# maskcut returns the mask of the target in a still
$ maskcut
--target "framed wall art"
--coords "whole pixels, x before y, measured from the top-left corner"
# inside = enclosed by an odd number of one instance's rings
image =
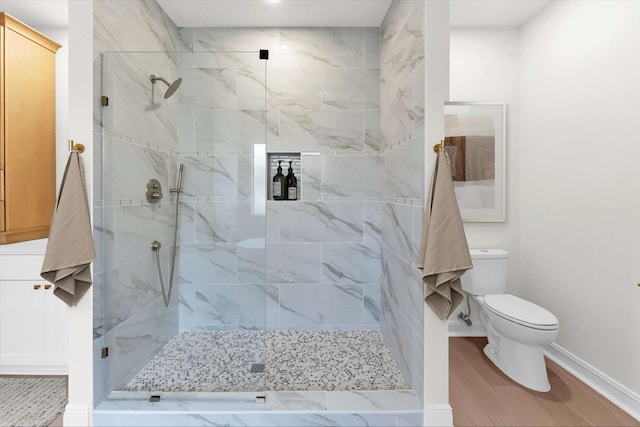
[[[451,102],[445,104],[445,148],[450,159],[455,191],[463,222],[506,222],[505,207],[505,184],[506,106],[498,103],[479,103]]]

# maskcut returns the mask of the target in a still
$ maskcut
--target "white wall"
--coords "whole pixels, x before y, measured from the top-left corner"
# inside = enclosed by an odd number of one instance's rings
[[[524,257],[514,266],[520,282],[518,294],[555,312],[560,321],[559,345],[635,392],[640,392],[640,289],[636,284],[640,279],[640,180],[638,173],[640,158],[637,124],[640,111],[640,25],[640,2],[622,1],[563,2],[553,3],[522,29],[520,50],[521,82],[521,118],[519,175],[520,225],[518,250]]]
[[[86,149],[83,155],[86,182],[89,194],[89,206],[93,204],[93,142],[93,15],[93,2],[85,1],[71,1],[69,5],[69,81],[74,83],[69,85],[69,138],[85,145]],[[93,396],[93,347],[92,343],[93,309],[93,287],[85,295],[74,308],[69,310],[69,381],[68,400],[63,421],[65,426],[91,426],[91,412]]]
[[[425,145],[425,199],[428,198],[426,192],[431,180],[436,154],[430,149],[444,138],[444,102],[447,98],[449,86],[448,81],[450,73],[449,68],[449,1],[432,1],[425,2],[424,8],[425,72]],[[453,426],[452,408],[449,404],[449,358],[447,322],[439,319],[431,309],[423,309],[424,320],[424,415],[423,426]]]
[[[640,289],[635,285],[640,279],[640,179],[635,173],[640,159],[640,146],[637,142],[635,117],[640,110],[640,90],[637,74],[640,64],[640,30],[632,19],[640,15],[640,2],[593,1],[589,2],[555,2],[521,29],[451,30],[451,54],[450,101],[494,101],[507,103],[507,222],[503,224],[465,224],[470,247],[503,247],[511,252],[508,291],[546,307],[559,317],[561,330],[557,344],[634,392],[640,392],[640,343],[637,338],[640,315]],[[472,319],[477,322],[477,308],[474,304]]]
[[[506,223],[465,223],[465,230],[470,248],[502,248],[508,250],[512,259],[517,259],[515,239],[517,235],[518,213],[518,188],[516,184],[519,156],[519,36],[517,29],[450,29],[450,93],[449,100],[455,102],[497,102],[506,104],[506,203]],[[480,325],[479,308],[476,303],[471,301],[471,319],[474,325]],[[457,322],[457,315],[462,310],[467,313],[466,304],[462,304],[450,317],[450,321]],[[509,277],[510,290],[518,279],[511,270]],[[468,330],[463,326],[462,331]]]

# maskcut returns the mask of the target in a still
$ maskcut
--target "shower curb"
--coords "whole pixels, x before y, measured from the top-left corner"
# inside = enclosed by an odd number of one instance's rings
[[[381,391],[349,391],[327,392],[318,391],[302,392],[266,392],[266,403],[258,404],[250,398],[251,393],[243,393],[234,397],[234,393],[217,394],[218,399],[206,399],[207,393],[198,393],[201,399],[181,400],[162,398],[158,403],[151,403],[147,400],[135,399],[106,400],[94,410],[94,425],[124,426],[133,424],[140,425],[155,425],[159,420],[170,421],[176,425],[201,425],[203,419],[211,423],[222,423],[226,425],[306,425],[310,422],[318,422],[322,425],[351,426],[357,419],[366,421],[368,425],[403,426],[423,426],[423,413],[420,402],[412,390],[391,391]],[[437,408],[431,408],[434,425],[452,425],[443,422],[450,413],[450,408],[442,408],[440,404]]]

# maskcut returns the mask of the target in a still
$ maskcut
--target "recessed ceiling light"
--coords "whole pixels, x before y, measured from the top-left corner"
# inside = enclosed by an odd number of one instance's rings
[[[269,3],[275,3],[273,4],[278,3],[282,0],[265,0]]]

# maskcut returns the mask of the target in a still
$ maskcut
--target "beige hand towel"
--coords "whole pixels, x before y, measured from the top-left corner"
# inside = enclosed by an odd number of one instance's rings
[[[463,300],[463,294],[460,278],[465,271],[473,267],[455,194],[448,156],[445,150],[440,150],[437,156],[435,169],[425,210],[421,243],[418,261],[418,267],[423,269],[423,281],[425,285],[425,301],[441,319],[447,319],[451,313]]]
[[[96,257],[92,235],[87,193],[82,160],[77,152],[72,152],[69,157],[60,190],[57,204],[54,212],[46,251],[41,272],[42,277],[55,285],[54,294],[70,306],[75,306],[92,284],[90,264]]]

